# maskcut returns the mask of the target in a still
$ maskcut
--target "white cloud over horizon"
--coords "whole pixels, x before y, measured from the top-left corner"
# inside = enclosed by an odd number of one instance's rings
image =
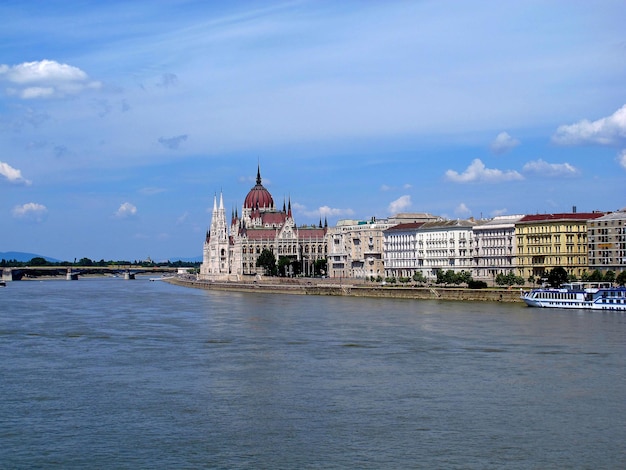
[[[43,205],[38,203],[31,202],[20,205],[14,207],[12,211],[13,217],[17,219],[21,219],[29,221],[38,223],[44,221],[48,212],[47,207]]]
[[[403,212],[410,208],[412,204],[411,195],[404,195],[391,202],[388,207],[388,212],[392,215]]]
[[[355,211],[349,208],[344,209],[340,208],[332,208],[329,206],[325,205],[312,210],[307,210],[306,206],[292,201],[292,210],[297,213],[309,218],[324,217],[342,217],[354,215]]]
[[[137,215],[137,207],[131,203],[127,202],[123,202],[115,213],[115,217],[124,219],[125,218],[129,218],[133,217]]]
[[[87,74],[79,68],[52,60],[45,60],[26,62],[12,66],[0,63],[0,78],[14,85],[6,89],[7,95],[16,95],[23,99],[43,98],[76,94],[88,89],[98,89],[102,86],[100,82],[90,80]]]
[[[541,159],[528,162],[523,167],[523,171],[526,173],[531,173],[540,177],[570,177],[580,175],[580,170],[568,163],[549,163]]]
[[[474,159],[464,172],[460,173],[450,169],[445,172],[445,178],[449,181],[457,183],[485,182],[488,183],[499,183],[509,181],[523,180],[524,178],[520,173],[514,170],[504,170],[486,168],[485,164],[479,159]]]
[[[503,154],[507,152],[520,145],[520,141],[512,137],[506,132],[501,132],[495,139],[492,143],[490,147],[493,153],[499,155]]]
[[[593,121],[584,119],[575,124],[559,126],[552,138],[552,141],[560,145],[575,145],[590,144],[611,145],[626,142],[626,105],[624,105],[610,116]]]
[[[460,203],[455,209],[454,211],[455,215],[459,216],[460,217],[466,217],[470,215],[472,211],[471,211],[465,203]]]
[[[4,176],[9,182],[14,183],[21,183],[27,185],[31,185],[31,181],[23,177],[20,170],[12,167],[8,163],[0,161],[0,176]]]

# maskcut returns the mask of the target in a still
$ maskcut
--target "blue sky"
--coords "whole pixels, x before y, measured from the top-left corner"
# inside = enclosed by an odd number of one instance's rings
[[[297,224],[312,224],[326,217],[330,225],[343,218],[385,217],[397,212],[427,212],[452,218],[483,217],[505,214],[607,210],[626,207],[626,5],[622,0],[427,1],[289,1],[285,2],[123,1],[92,2],[8,0],[0,5],[0,251],[27,251],[62,259],[162,259],[199,256],[215,193],[223,192],[226,209],[240,208],[260,165],[263,181],[279,206],[290,197]]]

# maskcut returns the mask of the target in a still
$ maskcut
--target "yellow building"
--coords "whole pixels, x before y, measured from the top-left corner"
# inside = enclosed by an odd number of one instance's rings
[[[515,234],[517,242],[517,264],[518,274],[527,280],[532,275],[536,280],[545,277],[554,267],[563,267],[570,274],[579,278],[588,268],[587,226],[587,222],[603,216],[603,213],[574,213],[526,215],[515,224]]]

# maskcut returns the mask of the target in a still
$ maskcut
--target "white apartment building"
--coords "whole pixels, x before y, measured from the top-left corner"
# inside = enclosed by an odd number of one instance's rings
[[[507,275],[511,273],[516,274],[517,256],[516,247],[515,224],[525,216],[522,215],[508,215],[504,216],[498,216],[488,221],[479,223],[473,227],[474,241],[474,264],[472,273],[473,279],[495,282],[495,277],[499,274]]]
[[[474,244],[472,228],[477,224],[472,220],[431,221],[421,224],[402,224],[384,232],[384,253],[385,273],[386,277],[410,277],[419,270],[426,278],[435,278],[439,270],[471,271],[473,264],[473,252]]]

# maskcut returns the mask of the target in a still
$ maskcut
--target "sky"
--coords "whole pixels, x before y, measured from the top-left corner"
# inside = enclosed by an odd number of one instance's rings
[[[49,1],[0,1],[0,251],[24,251],[63,260],[165,260],[200,256],[215,196],[222,193],[227,213],[239,210],[260,166],[263,183],[279,206],[290,200],[297,225],[388,217],[400,212],[425,212],[449,218],[488,218],[500,215],[570,212],[611,211],[626,207],[626,4],[621,0],[514,0],[501,2],[479,0],[351,1]]]

